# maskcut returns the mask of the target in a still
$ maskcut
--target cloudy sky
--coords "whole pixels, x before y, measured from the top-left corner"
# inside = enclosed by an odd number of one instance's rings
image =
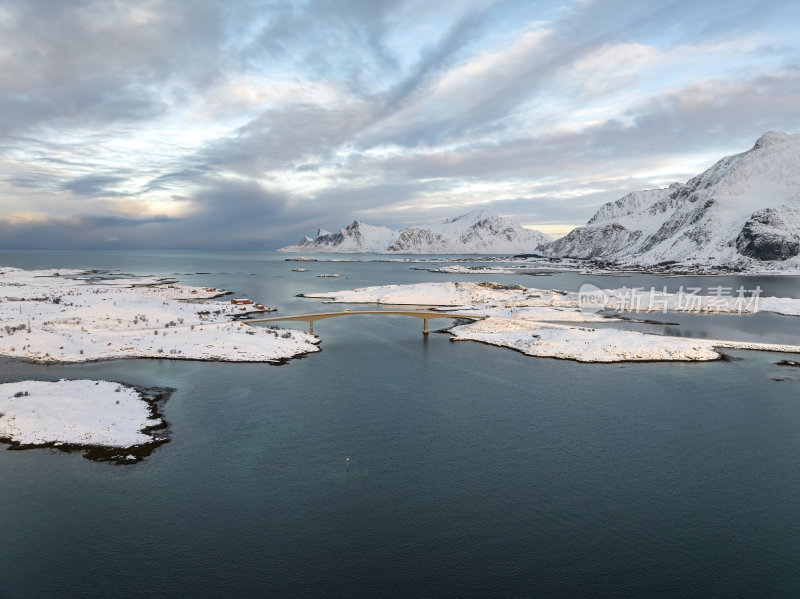
[[[584,223],[599,206],[630,191],[686,180],[724,155],[747,150],[767,129],[800,133],[800,5],[797,1],[579,0],[568,2],[493,0],[313,0],[307,1],[229,0],[0,0],[0,248],[276,248],[322,228],[335,230],[355,219],[399,228],[485,208],[556,236]]]

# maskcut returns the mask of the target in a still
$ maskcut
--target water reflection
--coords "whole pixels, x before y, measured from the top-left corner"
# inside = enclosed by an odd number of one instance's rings
[[[754,314],[740,315],[716,314],[691,314],[671,313],[654,315],[650,313],[625,314],[622,322],[604,322],[591,325],[600,328],[613,328],[680,337],[707,339],[718,339],[800,345],[800,317],[788,316],[764,312]]]

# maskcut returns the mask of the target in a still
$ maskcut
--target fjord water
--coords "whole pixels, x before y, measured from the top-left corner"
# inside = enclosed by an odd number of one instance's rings
[[[92,378],[177,389],[164,410],[173,438],[139,465],[116,466],[50,450],[0,451],[0,597],[504,597],[558,596],[635,597],[795,597],[800,587],[800,512],[800,369],[774,364],[794,356],[756,352],[731,352],[733,360],[690,364],[587,364],[527,357],[516,352],[467,342],[451,343],[445,334],[422,335],[416,318],[355,316],[316,323],[323,351],[281,366],[149,360],[123,360],[51,367],[0,359],[0,380]],[[2,253],[0,264],[28,268],[106,268],[228,288],[290,312],[320,309],[319,302],[293,297],[299,292],[401,282],[479,280],[573,290],[591,276],[445,275],[410,270],[408,264],[363,262],[305,264],[311,272],[294,274],[282,256],[254,253],[148,252],[144,253]],[[755,328],[748,316],[728,320],[739,335],[786,335],[798,320],[772,315]],[[760,278],[767,295],[798,295],[797,278]],[[606,286],[679,285],[673,278],[603,280]],[[723,277],[691,285],[753,286],[751,277]],[[703,324],[684,320],[672,328],[702,331]],[[341,279],[316,279],[318,272],[341,272]]]

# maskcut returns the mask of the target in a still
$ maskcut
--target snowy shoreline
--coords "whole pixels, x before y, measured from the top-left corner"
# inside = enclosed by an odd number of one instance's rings
[[[675,337],[608,328],[591,328],[590,323],[614,322],[597,311],[627,301],[623,290],[598,290],[601,303],[585,306],[579,293],[491,283],[455,283],[449,282],[379,286],[323,293],[308,293],[304,297],[323,299],[335,303],[363,303],[431,306],[440,311],[456,310],[461,313],[473,313],[484,318],[473,323],[457,325],[450,329],[453,341],[469,340],[514,349],[531,356],[556,358],[585,362],[704,361],[721,359],[722,355],[715,349],[724,348],[794,353],[800,353],[800,345],[791,345]],[[689,312],[705,314],[732,313],[750,314],[760,310],[795,316],[800,314],[800,300],[788,298],[761,298],[760,306],[736,296],[713,296],[662,294],[654,298],[658,301],[650,312]]]
[[[607,266],[598,266],[587,263],[569,261],[565,262],[533,261],[521,263],[509,258],[502,260],[491,260],[497,262],[507,262],[501,266],[481,266],[467,267],[456,264],[439,267],[412,267],[412,269],[441,274],[519,275],[544,276],[561,273],[574,273],[597,276],[620,276],[645,275],[662,276],[670,278],[681,277],[720,277],[731,276],[754,277],[766,276],[787,277],[800,276],[800,268],[779,270],[758,269],[732,269],[728,270],[699,267],[695,268],[680,268],[640,267],[629,265],[617,267]],[[490,262],[490,260],[463,260],[466,262]],[[437,260],[441,263],[454,262],[456,260]],[[420,263],[425,262],[409,260],[408,263]]]
[[[232,319],[259,310],[214,299],[229,293],[221,289],[168,284],[154,277],[99,279],[86,272],[57,270],[29,271],[8,267],[0,270],[0,355],[38,363],[59,364],[125,358],[147,358],[219,361],[283,363],[288,359],[319,351],[319,340],[301,331],[252,326]]]
[[[0,384],[0,442],[7,444],[11,450],[49,448],[67,452],[82,452],[85,458],[95,461],[107,461],[119,464],[135,463],[150,455],[155,448],[169,441],[169,427],[162,414],[163,406],[175,389],[165,388],[146,388],[103,380],[72,380],[62,379],[58,381],[41,381],[29,380]]]

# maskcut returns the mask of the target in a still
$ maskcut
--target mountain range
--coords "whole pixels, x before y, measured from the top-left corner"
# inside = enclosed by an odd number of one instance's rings
[[[305,237],[296,244],[280,248],[282,252],[389,253],[412,254],[479,254],[532,253],[552,239],[538,231],[524,228],[515,221],[491,214],[484,210],[475,210],[463,215],[433,224],[413,226],[397,231],[356,221],[335,233],[319,229],[315,238]]]
[[[667,188],[633,192],[616,201],[603,205],[586,225],[575,229],[565,236],[539,249],[548,256],[603,260],[622,264],[648,266],[666,263],[678,263],[688,265],[722,266],[734,269],[800,267],[800,136],[767,131],[748,151],[721,159],[709,169],[683,183],[674,183]]]
[[[627,266],[681,265],[762,271],[800,269],[800,136],[770,131],[762,135],[751,149],[722,159],[705,171],[683,183],[676,182],[666,188],[636,191],[601,207],[587,223],[555,241],[538,231],[524,228],[515,221],[478,210],[433,224],[413,226],[397,231],[356,221],[336,233],[319,229],[315,238],[305,237],[296,244],[278,250],[289,252],[358,252],[424,254],[539,254],[547,257],[585,259]]]

